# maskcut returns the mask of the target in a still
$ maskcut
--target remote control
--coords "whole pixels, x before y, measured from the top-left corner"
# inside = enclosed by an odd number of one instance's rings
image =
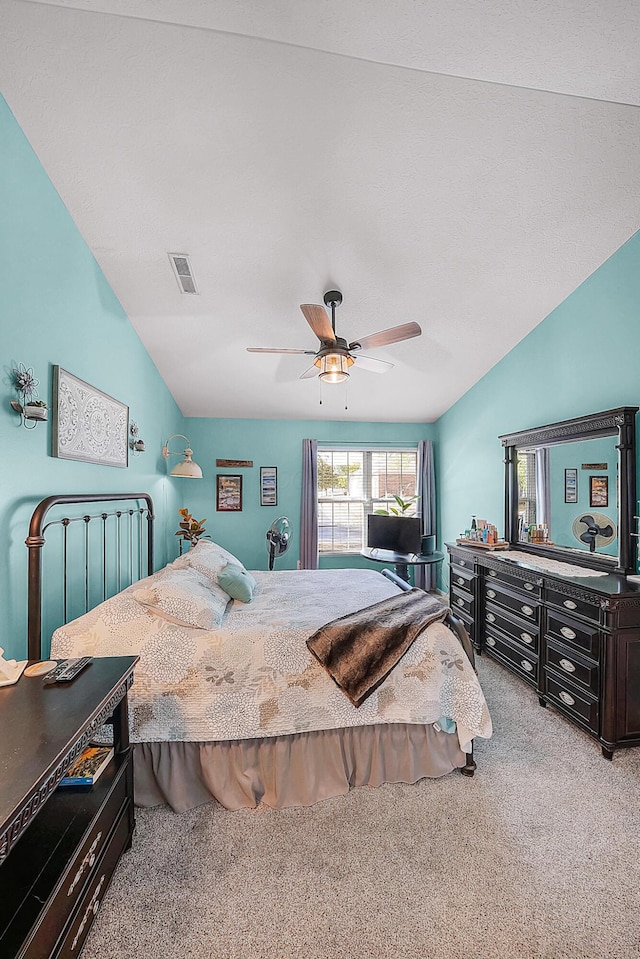
[[[44,683],[47,685],[54,683],[70,682],[91,662],[92,656],[79,657],[67,659],[58,664],[53,670],[44,677]]]

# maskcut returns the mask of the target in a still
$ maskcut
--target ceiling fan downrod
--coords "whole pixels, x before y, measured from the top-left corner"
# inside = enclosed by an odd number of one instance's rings
[[[335,323],[335,309],[342,303],[343,297],[341,292],[333,290],[325,293],[323,299],[326,306],[331,308],[331,319],[333,332],[335,337],[336,326]]]

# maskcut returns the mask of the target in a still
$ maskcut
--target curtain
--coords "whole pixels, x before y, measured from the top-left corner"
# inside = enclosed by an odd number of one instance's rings
[[[549,460],[549,447],[541,447],[536,449],[535,454],[535,479],[536,501],[536,523],[550,526],[550,483]]]
[[[318,518],[317,495],[317,439],[304,439],[302,446],[302,491],[301,514],[300,551],[300,569],[318,569]]]
[[[418,482],[419,512],[422,518],[424,535],[431,535],[436,533],[436,502],[433,446],[431,441],[420,441],[418,445]],[[435,588],[437,579],[436,575],[437,563],[430,566],[414,566],[414,585],[428,591]]]

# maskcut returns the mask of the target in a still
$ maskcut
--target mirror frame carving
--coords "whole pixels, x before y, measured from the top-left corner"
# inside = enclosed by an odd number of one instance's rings
[[[611,410],[587,415],[540,427],[498,436],[505,451],[505,537],[512,547],[608,572],[629,573],[636,571],[636,545],[634,541],[634,523],[636,511],[636,473],[635,418],[638,407],[621,407]],[[516,462],[518,449],[534,446],[544,446],[614,435],[618,435],[619,502],[618,519],[618,551],[617,562],[615,557],[557,546],[524,543],[518,540],[518,488]]]

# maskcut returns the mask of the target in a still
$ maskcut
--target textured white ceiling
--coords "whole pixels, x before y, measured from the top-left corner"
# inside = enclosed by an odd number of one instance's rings
[[[449,2],[318,0],[212,3],[201,0],[110,0],[40,3],[3,0],[0,39],[0,88],[185,415],[430,421],[438,417],[640,226],[640,109],[627,104],[640,102],[639,5],[623,2]],[[318,381],[297,379],[309,357],[246,354],[247,345],[314,349],[316,340],[297,307],[337,286],[346,298],[337,316],[338,332],[349,340],[412,319],[422,324],[423,337],[369,352],[396,365],[385,377],[355,369],[346,389],[325,386],[320,408]],[[189,252],[201,296],[180,295],[166,252]]]

